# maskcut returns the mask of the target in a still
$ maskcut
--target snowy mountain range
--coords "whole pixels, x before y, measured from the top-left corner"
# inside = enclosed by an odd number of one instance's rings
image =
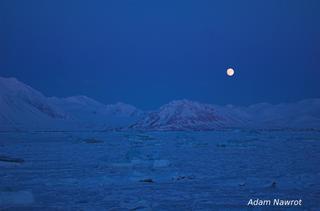
[[[231,126],[240,121],[229,116],[225,115],[225,113],[220,112],[220,110],[211,105],[206,104],[202,104],[186,100],[176,100],[178,101],[173,101],[161,107],[157,111],[149,112],[146,117],[140,120],[130,127],[132,128],[156,130],[209,130],[222,128]]]
[[[320,99],[311,99],[302,101],[295,103],[274,105],[266,103],[258,104],[246,107],[241,107],[229,105],[223,106],[204,104],[187,100],[176,100],[162,106],[158,109],[154,111],[142,111],[131,105],[120,103],[109,105],[103,104],[85,96],[75,96],[64,98],[50,97],[46,97],[38,91],[13,78],[0,78],[0,131],[25,130],[99,130],[116,129],[151,130],[211,130],[227,128],[254,128],[273,129],[296,128],[320,129]]]
[[[113,105],[105,105],[85,96],[75,96],[66,98],[46,97],[38,91],[23,83],[14,78],[0,78],[0,131],[17,130],[100,130],[124,127],[131,124],[141,116],[142,112],[133,106],[122,103],[118,103]]]

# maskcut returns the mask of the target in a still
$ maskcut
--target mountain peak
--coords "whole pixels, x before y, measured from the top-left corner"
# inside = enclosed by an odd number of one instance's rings
[[[48,102],[48,99],[38,91],[25,84],[21,82],[15,78],[0,78],[0,125],[5,128],[10,127],[14,127],[14,128],[23,126],[28,127],[38,125],[37,127],[43,126],[45,122],[55,119],[65,119],[66,115]],[[29,122],[25,124],[28,120]]]
[[[216,129],[222,127],[224,124],[224,118],[218,114],[213,106],[192,101],[186,100],[176,100],[171,102],[161,107],[156,111],[150,112],[147,117],[142,120],[132,127],[148,129],[177,130],[192,129],[201,130]]]
[[[204,108],[209,109],[213,109],[213,107],[212,105],[200,103],[196,101],[186,100],[188,99],[183,99],[181,100],[174,100],[160,107],[160,109],[167,108],[171,107],[177,109],[177,108],[184,109],[189,109],[193,108],[194,109],[199,108],[203,109]]]
[[[41,93],[35,90],[31,87],[23,83],[17,79],[15,78],[8,78],[0,77],[0,93],[3,94],[8,94],[12,95],[17,94],[26,94],[30,93],[39,95],[43,95]]]

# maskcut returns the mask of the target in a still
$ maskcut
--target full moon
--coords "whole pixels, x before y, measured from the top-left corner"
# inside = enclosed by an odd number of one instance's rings
[[[227,71],[227,75],[231,77],[232,76],[233,76],[235,72],[233,68],[228,68]]]

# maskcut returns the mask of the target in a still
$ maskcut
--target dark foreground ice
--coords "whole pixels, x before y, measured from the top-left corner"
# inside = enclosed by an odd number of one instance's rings
[[[195,132],[151,132],[147,133],[129,132],[84,132],[0,133],[0,188],[0,209],[17,210],[252,210],[247,205],[249,199],[303,199],[303,207],[289,207],[297,210],[320,210],[320,131],[236,131]],[[259,210],[270,210],[278,207],[260,207]],[[280,207],[279,210],[287,210],[288,207]]]

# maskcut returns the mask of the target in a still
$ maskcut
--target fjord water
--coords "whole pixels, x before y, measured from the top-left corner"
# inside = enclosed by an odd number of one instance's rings
[[[0,208],[41,210],[45,209],[82,210],[140,210],[206,210],[223,209],[240,210],[247,209],[248,199],[269,199],[278,198],[303,200],[303,206],[296,209],[319,210],[320,138],[320,131],[298,131],[220,130],[222,131],[198,132],[77,132],[12,132],[0,133],[0,156],[8,158],[0,162]]]

